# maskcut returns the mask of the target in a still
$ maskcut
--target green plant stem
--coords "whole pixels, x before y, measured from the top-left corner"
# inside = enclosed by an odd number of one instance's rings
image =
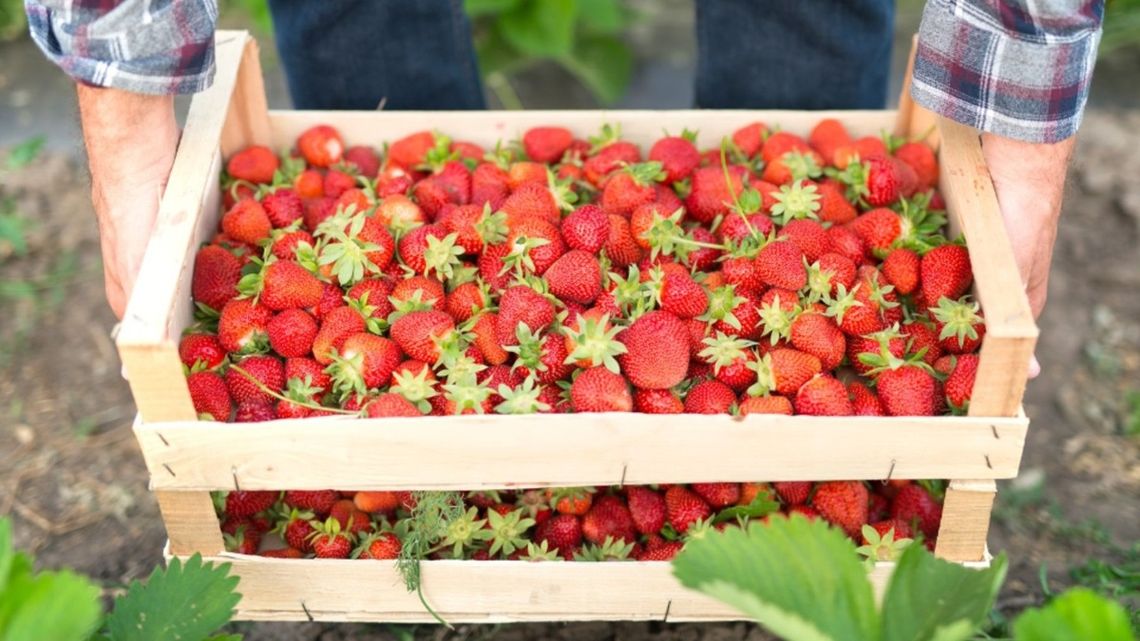
[[[279,400],[285,401],[310,409],[330,412],[338,414],[356,416],[362,416],[362,411],[353,411],[336,408],[332,408],[307,401],[300,401],[292,399],[270,389],[254,377],[247,371],[235,364],[228,366],[246,378],[251,382],[261,391]]]
[[[506,76],[500,72],[494,72],[487,75],[486,80],[487,85],[506,110],[523,110],[524,106],[521,100]]]

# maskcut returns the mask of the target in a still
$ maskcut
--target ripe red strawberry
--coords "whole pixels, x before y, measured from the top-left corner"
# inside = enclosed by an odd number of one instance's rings
[[[858,481],[834,481],[817,484],[812,500],[812,505],[824,519],[842,529],[851,537],[858,536],[863,525],[867,524],[869,515],[868,501],[869,493],[863,483]]]
[[[244,358],[230,367],[225,376],[227,386],[234,401],[239,404],[252,401],[271,403],[276,401],[268,392],[262,391],[262,387],[279,394],[285,385],[284,364],[276,357],[265,355],[257,355]],[[245,374],[240,373],[237,368],[244,370]]]
[[[902,220],[898,213],[884,207],[880,207],[863,213],[850,223],[851,228],[870,249],[884,252],[889,250],[902,233]]]
[[[251,517],[272,507],[281,493],[274,491],[236,491],[227,492],[224,508],[224,512],[227,516],[232,518]]]
[[[807,272],[804,262],[804,255],[801,249],[793,242],[786,240],[776,240],[766,243],[755,258],[755,269],[760,280],[770,286],[791,290],[799,290],[807,284]]]
[[[732,136],[732,142],[745,156],[750,158],[756,156],[760,151],[769,130],[765,124],[759,122],[755,122],[737,129]]]
[[[819,196],[819,209],[816,214],[820,221],[832,223],[838,225],[850,222],[856,218],[858,213],[855,207],[847,199],[840,184],[826,180],[817,184],[817,192]]]
[[[812,482],[776,482],[772,485],[780,499],[785,505],[790,506],[802,505],[807,503],[813,484]]]
[[[240,423],[247,423],[269,421],[273,420],[277,418],[273,404],[260,400],[242,402],[238,405],[233,418],[233,422]]]
[[[427,305],[437,311],[444,311],[446,304],[446,299],[443,285],[440,281],[433,278],[421,276],[411,276],[397,281],[392,290],[391,298],[395,304],[416,300]]]
[[[331,511],[333,506],[339,498],[339,493],[333,490],[317,490],[313,491],[303,490],[291,490],[285,492],[284,501],[287,505],[300,509],[311,511],[319,518],[327,517]]]
[[[357,536],[372,529],[373,525],[369,514],[357,509],[352,499],[342,499],[335,502],[330,512],[330,517],[338,522],[342,530],[351,535]]]
[[[297,148],[308,164],[315,167],[325,168],[337,163],[342,157],[344,153],[344,143],[336,129],[327,125],[318,125],[308,129],[300,135],[297,141]]]
[[[954,354],[964,354],[978,351],[985,336],[985,323],[977,303],[968,302],[968,296],[956,301],[945,297],[940,299],[936,307],[929,308],[929,313],[935,320],[940,346],[944,352]]]
[[[454,320],[445,312],[433,310],[422,310],[407,313],[397,319],[390,328],[390,337],[409,357],[432,365],[438,360],[440,352],[440,341],[445,340],[455,329]]]
[[[818,374],[800,387],[796,395],[794,403],[797,414],[821,416],[849,416],[853,414],[854,409],[847,395],[846,389],[840,381],[827,374]]]
[[[381,163],[380,159],[376,152],[371,148],[366,146],[357,145],[349,148],[343,153],[343,159],[346,164],[355,168],[360,175],[370,179],[377,176],[379,172]]]
[[[898,169],[889,157],[876,155],[864,159],[863,163],[865,170],[865,198],[868,204],[874,207],[885,207],[899,199],[901,182]]]
[[[644,550],[634,558],[640,562],[657,561],[670,561],[684,548],[684,543],[680,541],[667,541],[652,550],[648,549]]]
[[[634,403],[636,412],[651,414],[678,414],[684,412],[684,405],[675,392],[667,389],[655,389],[651,390],[637,389],[634,394]]]
[[[811,147],[820,154],[826,164],[834,164],[834,154],[837,149],[851,144],[852,140],[845,126],[837,120],[832,118],[827,118],[818,122],[809,133],[808,142]]]
[[[942,513],[942,507],[927,490],[917,484],[908,484],[899,490],[892,502],[890,514],[891,518],[912,525],[928,539],[933,539],[937,537]]]
[[[313,307],[320,303],[325,287],[317,277],[296,262],[278,260],[268,264],[264,267],[260,300],[268,308],[277,311],[289,309]]]
[[[825,228],[818,221],[805,219],[794,219],[785,224],[777,236],[788,239],[799,248],[809,263],[814,262],[832,249],[831,241]]]
[[[507,172],[491,162],[485,162],[479,164],[472,173],[471,182],[471,204],[481,209],[485,205],[489,205],[492,210],[497,210],[510,193],[510,189]]]
[[[506,213],[508,224],[512,225],[517,221],[534,218],[556,224],[561,220],[559,205],[551,191],[545,183],[530,182],[520,186],[507,197],[501,205],[500,210]]]
[[[848,392],[856,416],[884,416],[886,411],[879,399],[866,385],[858,381],[853,381],[848,384]]]
[[[357,184],[355,178],[351,174],[340,171],[336,169],[330,169],[325,173],[322,185],[325,196],[333,201],[333,208],[335,211],[337,199],[346,192],[352,189],[355,189]]]
[[[227,355],[216,336],[208,334],[192,333],[183,335],[179,344],[179,351],[180,359],[186,367],[192,368],[199,363],[206,369],[212,369],[220,365]]]
[[[740,415],[746,416],[752,414],[781,414],[790,416],[793,415],[793,407],[790,401],[786,397],[777,395],[751,396],[746,396],[741,399],[739,406]]]
[[[897,541],[904,538],[912,538],[913,534],[910,525],[904,521],[893,519],[876,521],[872,518],[871,526],[882,538],[893,530],[893,539]],[[865,535],[861,539],[863,545],[870,545]]]
[[[681,485],[674,485],[667,490],[664,497],[668,522],[678,534],[684,534],[695,521],[709,518],[712,512],[711,508],[700,496]]]
[[[391,143],[388,149],[388,162],[406,170],[410,170],[424,163],[427,155],[436,145],[435,135],[429,131],[422,131],[411,134]]]
[[[314,530],[311,540],[314,554],[317,558],[338,559],[345,559],[350,556],[353,546],[353,539],[351,534],[342,531],[338,522],[331,517],[323,523],[317,522],[313,524]]]
[[[415,405],[399,394],[388,392],[379,395],[366,403],[364,410],[366,417],[373,418],[418,417],[424,414]]]
[[[649,152],[648,159],[660,163],[665,174],[664,182],[669,183],[680,181],[687,177],[700,164],[700,154],[696,147],[688,138],[681,136],[669,136],[660,139],[654,143]]]
[[[921,266],[921,291],[927,307],[936,307],[943,297],[955,300],[965,294],[973,281],[972,267],[967,249],[960,245],[948,244],[934,248],[922,257]]]
[[[244,243],[255,244],[269,236],[272,226],[270,221],[264,209],[260,203],[252,199],[245,199],[239,201],[223,215],[221,225],[223,232],[233,239]]]
[[[669,312],[682,319],[690,319],[704,314],[708,307],[708,295],[704,288],[686,273],[673,273],[666,274],[663,280],[659,294],[662,310]]]
[[[353,554],[356,559],[389,560],[398,558],[402,549],[402,543],[396,534],[392,532],[377,532],[366,536],[361,540]]]
[[[967,408],[971,398],[979,362],[978,354],[963,354],[956,357],[956,362],[953,369],[945,382],[945,391],[946,399],[952,409],[963,413]]]
[[[398,499],[395,492],[387,491],[359,491],[354,494],[353,501],[356,507],[362,511],[374,514],[393,514],[399,506]]]
[[[279,355],[287,358],[308,356],[312,350],[314,340],[318,332],[318,325],[312,315],[300,309],[287,309],[275,315],[267,325],[267,332],[270,345]]]
[[[939,343],[937,331],[924,322],[916,320],[900,326],[904,336],[909,342],[908,354],[917,354],[923,350],[923,361],[932,366],[944,353]]]
[[[792,345],[801,351],[818,357],[824,370],[832,370],[839,366],[843,359],[846,351],[846,340],[843,333],[831,318],[823,314],[812,311],[806,311],[797,316],[792,323],[790,338]]]
[[[623,501],[615,495],[604,495],[594,501],[589,511],[581,519],[581,530],[584,539],[596,545],[604,543],[606,539],[611,537],[615,541],[635,542],[636,538],[635,525],[629,510]]]
[[[445,309],[458,324],[468,320],[475,314],[487,308],[490,304],[490,299],[484,287],[480,283],[473,281],[468,281],[457,286],[446,296]]]
[[[283,188],[268,194],[260,201],[274,229],[289,227],[293,222],[303,218],[304,212],[304,205],[301,199],[293,189]]]
[[[893,416],[933,416],[936,412],[936,398],[940,395],[937,390],[937,381],[930,372],[929,366],[902,362],[893,364],[877,375],[877,389],[879,397],[888,415]]]
[[[313,236],[308,232],[304,230],[296,230],[285,232],[278,231],[271,234],[273,239],[271,250],[273,256],[280,260],[296,260],[298,247],[303,243],[312,246],[316,245]]]
[[[263,557],[269,558],[290,559],[301,559],[305,558],[305,552],[293,547],[285,547],[283,548],[279,548],[260,551],[258,554]]]
[[[340,306],[329,311],[323,316],[317,335],[314,340],[312,352],[316,361],[322,364],[331,363],[333,350],[339,350],[348,336],[356,333],[365,331],[366,327],[364,319],[357,310],[347,306]]]
[[[619,268],[624,268],[641,260],[644,252],[633,236],[629,222],[624,216],[609,213],[608,236],[603,246],[603,250],[613,266]]]
[[[535,127],[528,130],[524,135],[522,140],[524,149],[528,157],[532,160],[539,163],[553,163],[560,160],[573,141],[573,135],[571,131],[563,127]]]
[[[918,287],[920,275],[920,258],[915,252],[905,248],[897,248],[890,251],[882,263],[881,268],[883,276],[888,283],[892,285],[899,294],[908,295],[915,291]]]
[[[554,321],[555,309],[551,301],[530,287],[523,285],[516,285],[505,290],[500,299],[498,316],[496,320],[496,331],[501,345],[513,345],[517,343],[517,329],[520,324],[525,325],[534,333],[544,329]]]
[[[534,537],[535,542],[540,543],[545,541],[551,550],[556,549],[560,552],[566,553],[577,549],[581,544],[583,536],[582,525],[578,516],[567,514],[555,514],[546,521],[536,527]]]
[[[639,533],[645,535],[656,534],[664,527],[666,515],[666,507],[664,499],[661,494],[645,486],[630,486],[625,489],[628,506],[634,525]]]
[[[271,183],[280,164],[277,155],[270,149],[264,146],[254,145],[243,149],[232,156],[227,163],[226,172],[234,179],[247,181],[253,183]]]
[[[602,279],[601,271],[597,258],[589,252],[581,250],[572,250],[565,253],[548,268],[544,274],[551,293],[562,300],[586,304],[592,303],[601,291]]]
[[[610,217],[597,205],[589,204],[576,209],[562,220],[560,230],[566,244],[572,249],[582,250],[595,254],[602,248],[609,236]]]
[[[798,350],[786,348],[777,348],[769,351],[751,365],[757,372],[757,384],[748,390],[751,395],[763,395],[773,392],[787,396],[794,396],[804,384],[822,371],[822,365],[818,357]]]
[[[617,337],[626,347],[626,353],[617,357],[623,371],[632,384],[642,389],[665,389],[675,386],[684,379],[688,369],[689,359],[688,331],[685,325],[677,316],[665,311],[653,311],[641,316]]]
[[[741,487],[739,483],[692,483],[689,488],[698,495],[715,510],[722,509],[737,504],[741,495]]]
[[[717,414],[728,413],[731,407],[736,401],[736,396],[730,387],[717,380],[705,380],[691,388],[685,398],[685,412],[696,414]]]
[[[335,390],[343,394],[348,394],[354,391],[364,393],[369,389],[377,388],[387,384],[393,372],[403,359],[400,349],[392,340],[366,332],[359,332],[347,336],[338,355],[329,369]]]
[[[330,385],[330,378],[324,370],[324,366],[311,358],[288,358],[285,365],[285,377],[287,381],[295,378],[310,385],[321,393],[327,391]]]
[[[895,150],[894,157],[909,166],[915,173],[917,191],[925,191],[937,185],[939,173],[938,161],[932,149],[926,144],[922,142],[906,142]]]
[[[742,181],[745,171],[744,167],[730,166],[729,171],[731,186],[726,182],[723,168],[718,163],[714,166],[700,167],[693,171],[690,178],[691,188],[684,202],[689,215],[697,222],[708,225],[716,216],[727,214],[734,198],[739,197],[744,188]]]
[[[617,214],[627,218],[640,206],[652,203],[656,200],[655,182],[664,178],[660,163],[650,162],[634,165],[630,165],[615,173],[606,181],[600,202],[603,210],[608,214]]]
[[[621,375],[613,373],[604,367],[600,366],[585,369],[574,379],[570,391],[572,405],[576,412],[628,412],[632,410],[632,398],[626,381]]]
[[[491,312],[486,312],[479,315],[471,327],[471,332],[473,336],[472,345],[477,349],[488,364],[495,365],[504,363],[510,357],[498,338],[497,325],[498,314]]]
[[[217,245],[207,245],[196,253],[191,289],[194,300],[220,311],[224,305],[238,294],[236,287],[241,277],[242,263],[234,254]]]

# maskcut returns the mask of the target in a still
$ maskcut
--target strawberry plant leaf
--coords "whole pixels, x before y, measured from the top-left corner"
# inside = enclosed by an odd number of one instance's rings
[[[850,540],[821,520],[809,521],[798,514],[788,519],[774,519],[767,524],[753,523],[747,529],[731,528],[689,542],[673,562],[674,573],[683,585],[714,597],[737,608],[775,634],[790,641],[873,641],[880,638],[879,619],[871,587]]]
[[[616,37],[606,35],[582,37],[575,45],[571,54],[559,58],[559,63],[588,88],[602,104],[612,104],[621,98],[629,84],[633,67],[633,55],[627,46]]]
[[[141,641],[151,639],[206,639],[219,628],[229,622],[241,597],[235,590],[239,579],[235,576],[228,576],[230,564],[215,565],[203,562],[201,556],[197,554],[184,561],[178,558],[173,559],[167,568],[156,568],[145,582],[133,581],[124,595],[117,600],[113,611],[106,620],[109,637],[114,641]]]
[[[580,18],[579,22],[583,31],[592,35],[619,35],[627,25],[627,16],[618,0],[578,0]]]
[[[1043,608],[1024,613],[1014,623],[1014,640],[1019,641],[1075,641],[1095,639],[1099,641],[1136,641],[1131,631],[1127,613],[1121,605],[1098,595],[1088,589],[1078,588],[1065,593]]]
[[[900,558],[884,596],[883,611],[889,615],[883,617],[883,641],[912,641],[929,639],[940,641],[965,641],[986,619],[1006,574],[1007,564],[1004,555],[996,558],[988,569],[976,570],[936,558],[919,545],[907,546]]]
[[[714,517],[712,524],[717,524],[728,521],[735,521],[740,518],[758,519],[778,511],[780,507],[779,503],[773,499],[770,492],[762,489],[748,505],[736,506],[724,509]]]
[[[501,14],[497,23],[505,39],[514,47],[524,54],[532,56],[553,58],[566,55],[570,52],[573,44],[574,24],[578,7],[575,0],[524,0],[514,10]]]

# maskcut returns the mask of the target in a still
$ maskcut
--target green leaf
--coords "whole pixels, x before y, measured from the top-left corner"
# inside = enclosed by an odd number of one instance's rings
[[[17,255],[24,255],[27,251],[27,230],[32,226],[33,222],[17,213],[10,213],[0,212],[0,249],[6,245],[10,247],[12,252]]]
[[[477,18],[486,15],[497,14],[512,10],[520,4],[520,0],[465,0],[464,4],[464,8],[467,14],[471,18]]]
[[[1088,589],[1078,588],[1069,591],[1054,600],[1044,608],[1025,612],[1014,623],[1014,638],[1019,641],[1135,641],[1126,612],[1121,605],[1098,595]]]
[[[14,170],[23,168],[32,162],[39,154],[46,140],[43,135],[38,135],[19,144],[10,151],[7,161],[8,168]]]
[[[579,23],[584,32],[593,35],[616,35],[622,32],[627,25],[627,17],[618,0],[578,0],[580,18]]]
[[[15,563],[15,553],[13,548],[11,528],[11,522],[6,518],[0,520],[0,595],[4,594],[11,573]]]
[[[779,503],[773,500],[770,492],[766,490],[761,490],[748,505],[736,506],[724,509],[714,517],[712,523],[716,524],[727,521],[734,521],[740,518],[758,519],[778,511],[780,507]]]
[[[0,641],[41,641],[48,638],[54,641],[81,641],[87,639],[95,630],[101,618],[100,589],[86,578],[67,571],[41,573],[37,575],[25,572],[13,577],[0,601]]]
[[[525,0],[515,10],[502,14],[498,21],[498,25],[505,39],[522,53],[533,56],[554,58],[568,55],[572,48],[577,5],[575,0]]]
[[[936,558],[920,545],[911,545],[902,553],[884,596],[883,641],[926,641],[933,638],[942,641],[964,641],[984,622],[1005,577],[1007,566],[1005,555],[997,557],[988,569],[976,570]]]
[[[117,600],[114,610],[107,620],[107,627],[110,637],[115,641],[143,641],[153,639],[168,639],[172,641],[196,641],[207,638],[218,629],[230,621],[241,595],[235,592],[238,577],[228,576],[229,564],[216,565],[204,562],[197,554],[184,562],[175,557],[166,569],[156,568],[144,584],[136,580],[131,583],[126,594]]]
[[[739,609],[775,634],[791,641],[873,641],[879,638],[879,620],[870,583],[849,539],[821,520],[809,521],[798,514],[789,519],[777,518],[767,523],[753,523],[746,529],[732,528],[689,542],[673,562],[675,575],[686,587],[706,593]]]
[[[592,92],[598,101],[604,104],[612,104],[623,96],[629,84],[633,67],[633,55],[627,46],[619,39],[611,36],[594,36],[581,38],[570,55],[559,58],[560,63]]]

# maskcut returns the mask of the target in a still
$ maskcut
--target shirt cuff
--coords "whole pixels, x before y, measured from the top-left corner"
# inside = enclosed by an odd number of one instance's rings
[[[48,58],[76,81],[91,86],[113,88],[148,95],[190,94],[204,90],[212,84],[214,73],[214,38],[217,10],[213,0],[202,0],[159,3],[136,1],[121,2],[109,9],[82,8],[78,3],[26,0],[25,4],[31,37]]]
[[[930,0],[925,7],[919,33],[911,90],[915,103],[953,120],[993,134],[1028,142],[1053,143],[1072,137],[1078,129],[1086,103],[1101,32],[1103,1],[1054,0],[989,2],[958,0]]]

